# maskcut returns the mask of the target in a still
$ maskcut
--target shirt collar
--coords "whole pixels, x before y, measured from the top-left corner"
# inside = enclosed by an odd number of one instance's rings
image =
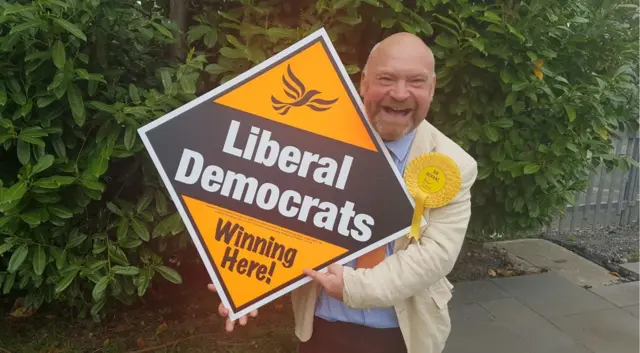
[[[404,160],[407,155],[416,132],[415,128],[412,132],[397,140],[384,142],[389,150],[396,158],[400,160]]]

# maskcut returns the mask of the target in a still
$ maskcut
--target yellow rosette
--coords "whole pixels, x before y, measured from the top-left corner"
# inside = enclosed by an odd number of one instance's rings
[[[416,202],[410,230],[409,237],[418,240],[420,228],[421,218],[425,209],[437,208],[445,205],[459,192],[461,185],[461,180],[460,171],[456,163],[449,157],[443,154],[434,152],[421,155],[411,161],[407,166],[404,175],[404,179],[408,190]]]

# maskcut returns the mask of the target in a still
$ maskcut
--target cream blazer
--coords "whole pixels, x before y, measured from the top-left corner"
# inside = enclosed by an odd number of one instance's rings
[[[453,268],[463,243],[471,214],[470,190],[477,177],[477,162],[458,145],[425,120],[418,127],[408,155],[409,161],[424,153],[437,152],[447,155],[456,162],[461,172],[461,190],[447,206],[425,212],[426,226],[421,229],[421,236],[418,242],[403,236],[394,242],[394,253],[372,269],[360,269],[344,268],[344,286],[343,299],[346,305],[357,308],[394,307],[397,317],[409,353],[441,353],[452,328],[447,304],[452,296],[452,285],[445,277]],[[313,323],[316,302],[320,294],[321,286],[312,281],[291,292],[295,324],[295,334],[303,342],[309,340],[313,332]]]

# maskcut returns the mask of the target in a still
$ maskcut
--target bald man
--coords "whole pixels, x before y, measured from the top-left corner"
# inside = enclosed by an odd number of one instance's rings
[[[450,156],[460,168],[462,180],[460,192],[448,204],[424,214],[428,224],[421,229],[421,235],[418,241],[402,237],[385,247],[384,258],[375,262],[367,261],[370,253],[344,266],[332,264],[326,273],[304,271],[315,280],[293,291],[291,295],[295,320],[295,333],[301,342],[299,353],[328,353],[332,351],[350,353],[439,353],[443,350],[451,328],[448,306],[453,287],[446,277],[454,266],[463,242],[470,217],[470,190],[477,176],[477,164],[473,158],[429,123],[427,118],[436,85],[435,62],[433,54],[420,38],[408,33],[399,33],[388,37],[373,48],[362,73],[360,91],[368,118],[388,149],[396,167],[402,175],[408,162],[424,153],[437,152]],[[219,310],[224,317],[229,313],[221,304]],[[234,322],[227,321],[227,331],[233,330]],[[239,319],[241,325],[246,325],[247,317]]]

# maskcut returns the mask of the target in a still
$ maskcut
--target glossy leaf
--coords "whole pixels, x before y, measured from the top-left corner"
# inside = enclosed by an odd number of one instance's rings
[[[161,265],[155,268],[157,272],[161,274],[164,278],[173,283],[178,284],[182,283],[182,278],[179,273],[175,270],[167,266]]]

